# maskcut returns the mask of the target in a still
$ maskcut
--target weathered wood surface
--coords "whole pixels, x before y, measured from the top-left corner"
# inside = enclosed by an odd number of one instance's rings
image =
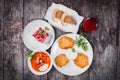
[[[0,62],[0,80],[3,80],[3,47],[4,49],[3,44],[3,11],[4,7],[3,4],[3,0],[1,0],[0,3],[0,8],[1,6],[0,13],[0,52],[1,50],[0,59],[1,59]]]
[[[0,80],[120,80],[120,1],[118,0],[0,0],[0,52],[1,50],[0,57]],[[26,61],[28,57],[28,54],[32,52],[26,48],[23,43],[21,35],[24,28],[27,23],[33,20],[38,19],[43,19],[44,16],[47,9],[51,4],[52,2],[59,3],[63,4],[77,11],[80,15],[85,17],[85,19],[88,17],[93,17],[97,19],[98,23],[98,29],[92,32],[88,33],[84,33],[85,37],[89,40],[93,47],[94,53],[93,63],[92,64],[90,68],[84,73],[78,76],[72,77],[66,76],[60,73],[53,67],[51,71],[47,74],[41,76],[37,76],[31,73],[29,69],[28,68]],[[55,39],[59,37],[61,35],[66,33],[60,30],[55,28],[54,28],[56,36]],[[78,33],[82,31],[81,28],[82,24],[81,23],[80,28]],[[50,48],[48,51],[50,52]]]
[[[21,46],[22,46],[21,34],[22,30],[22,25],[23,9],[23,1],[21,0],[4,0],[4,7],[3,22],[3,63],[4,61],[3,66],[4,64],[3,71],[3,79],[6,80],[23,80],[23,63],[22,50]]]

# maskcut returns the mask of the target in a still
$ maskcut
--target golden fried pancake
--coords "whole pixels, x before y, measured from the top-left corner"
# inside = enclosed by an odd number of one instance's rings
[[[61,21],[61,23],[64,27],[65,23],[76,25],[76,23],[74,19],[70,16],[68,14],[64,13],[62,16]]]
[[[62,67],[66,65],[69,61],[69,60],[66,56],[65,54],[61,54],[59,55],[55,58],[55,62],[58,67]]]
[[[61,37],[58,41],[59,45],[60,48],[64,49],[68,49],[73,47],[74,45],[74,40],[72,38],[65,36]]]
[[[56,18],[61,19],[63,12],[62,10],[58,9],[57,9],[53,12],[52,17],[53,21],[56,21]]]
[[[77,57],[74,59],[74,62],[78,67],[83,68],[88,65],[88,58],[85,54],[81,53],[78,53]]]

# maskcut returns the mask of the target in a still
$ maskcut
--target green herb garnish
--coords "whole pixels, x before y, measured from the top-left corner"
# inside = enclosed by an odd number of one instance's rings
[[[72,52],[76,52],[75,48],[72,48]]]
[[[38,34],[46,34],[46,32],[44,31],[40,31],[39,29]]]
[[[35,54],[30,54],[27,56],[31,59],[34,55]]]
[[[88,47],[86,42],[85,42],[83,43],[82,44],[82,49],[86,51],[88,50]]]
[[[45,30],[48,30],[46,31],[50,30],[49,27],[48,28],[46,25]]]
[[[84,38],[82,33],[81,35],[80,33],[79,37],[76,37],[75,43],[79,48],[81,46],[83,50],[87,51],[88,49],[87,43]]]

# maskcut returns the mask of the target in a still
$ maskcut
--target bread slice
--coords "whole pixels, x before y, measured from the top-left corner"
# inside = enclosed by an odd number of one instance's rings
[[[70,16],[68,14],[64,13],[62,16],[61,21],[61,23],[64,27],[65,23],[66,23],[74,25],[76,25],[76,23],[74,19]]]
[[[52,17],[52,18],[55,23],[56,19],[61,19],[62,16],[64,12],[62,10],[58,9],[57,9],[53,12]]]

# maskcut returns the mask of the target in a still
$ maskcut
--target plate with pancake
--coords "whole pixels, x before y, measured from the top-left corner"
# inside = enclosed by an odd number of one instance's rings
[[[53,64],[56,69],[61,73],[65,75],[72,76],[80,75],[81,74],[87,70],[90,66],[92,62],[93,58],[93,50],[91,45],[88,40],[84,37],[80,35],[76,34],[72,34],[72,33],[70,34],[65,34],[59,37],[54,43],[51,49],[51,56],[53,60]]]

